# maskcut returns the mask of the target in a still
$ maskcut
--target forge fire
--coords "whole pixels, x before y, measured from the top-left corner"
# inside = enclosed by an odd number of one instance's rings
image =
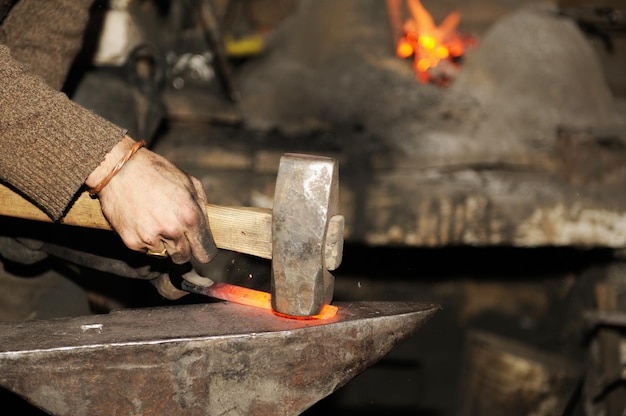
[[[477,40],[472,36],[460,33],[457,29],[461,18],[459,13],[455,11],[447,15],[440,25],[436,25],[432,16],[425,8],[419,0],[408,0],[407,5],[411,17],[401,24],[403,3],[399,0],[388,0],[388,9],[393,28],[399,37],[396,46],[396,53],[398,57],[405,59],[413,59],[413,65],[418,82],[427,83],[431,82],[446,87],[454,78],[466,50],[477,44]]]

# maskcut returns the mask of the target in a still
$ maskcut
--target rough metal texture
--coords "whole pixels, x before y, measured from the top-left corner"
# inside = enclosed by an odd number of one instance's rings
[[[272,223],[272,302],[275,310],[293,316],[310,316],[318,314],[324,304],[331,302],[334,285],[334,278],[327,270],[325,258],[327,232],[330,219],[338,213],[338,162],[331,158],[307,155],[287,154],[281,157],[275,192]]]
[[[412,302],[338,302],[339,314],[330,321],[292,320],[275,316],[271,312],[233,304],[220,303],[151,309],[124,310],[105,315],[0,325],[0,384],[53,415],[83,416],[120,414],[147,415],[297,415],[343,385],[366,368],[377,361],[424,324],[438,309],[437,305]]]

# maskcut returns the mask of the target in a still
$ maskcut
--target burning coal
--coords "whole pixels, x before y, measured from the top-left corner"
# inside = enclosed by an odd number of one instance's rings
[[[399,39],[396,45],[396,53],[400,58],[407,59],[412,58],[417,78],[422,83],[434,83],[447,87],[458,71],[461,60],[467,48],[475,45],[477,41],[473,37],[460,34],[457,30],[460,20],[459,12],[451,12],[437,27],[431,14],[427,11],[419,0],[407,0],[407,4],[411,17],[402,24],[402,0],[387,0],[389,14],[395,33]]]

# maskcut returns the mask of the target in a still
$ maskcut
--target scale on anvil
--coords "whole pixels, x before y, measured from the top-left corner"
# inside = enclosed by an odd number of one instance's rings
[[[379,360],[428,321],[439,310],[439,305],[417,302],[332,302],[334,277],[329,273],[340,265],[343,249],[343,217],[338,214],[338,172],[336,159],[317,156],[287,154],[280,159],[273,210],[207,206],[207,215],[218,247],[272,259],[272,295],[212,281],[195,273],[173,291],[198,293],[227,300],[223,303],[120,310],[109,314],[27,322],[0,324],[0,385],[53,415],[107,414],[194,415],[235,414],[273,415],[299,414],[346,383],[355,376]],[[82,195],[63,218],[66,224],[95,228],[111,229],[101,212],[98,201]],[[35,220],[48,220],[44,214],[14,191],[0,185],[0,214]]]

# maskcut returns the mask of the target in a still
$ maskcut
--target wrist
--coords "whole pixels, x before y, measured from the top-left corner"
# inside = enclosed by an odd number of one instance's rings
[[[121,141],[116,144],[106,156],[99,166],[86,178],[85,183],[90,190],[92,196],[96,195],[117,173],[137,150],[145,144],[145,142],[136,142],[127,135]]]
[[[128,136],[125,136],[122,140],[115,145],[106,155],[104,159],[100,164],[85,180],[85,184],[88,188],[92,188],[98,185],[114,168],[118,162],[131,148],[135,142],[135,141]]]

